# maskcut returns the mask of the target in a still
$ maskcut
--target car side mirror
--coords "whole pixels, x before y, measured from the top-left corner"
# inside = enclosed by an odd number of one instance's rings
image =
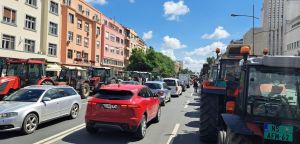
[[[51,101],[51,98],[47,97],[43,97],[42,101],[44,102],[49,101]]]

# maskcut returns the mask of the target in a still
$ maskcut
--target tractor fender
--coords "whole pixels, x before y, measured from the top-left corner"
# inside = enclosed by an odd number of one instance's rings
[[[52,79],[48,77],[43,77],[45,78],[40,78],[42,79],[38,80],[37,85],[41,85],[43,83],[41,82],[48,81],[49,81],[53,83],[54,84],[53,80]]]
[[[20,78],[16,76],[8,76],[4,77],[0,77],[0,95],[5,95],[9,93],[9,91],[13,89],[14,90],[16,90],[20,88]]]
[[[223,120],[225,125],[226,125],[227,129],[229,128],[234,133],[244,135],[251,136],[255,135],[247,126],[247,122],[246,122],[239,116],[234,114],[230,114],[224,113],[225,114],[221,114]]]

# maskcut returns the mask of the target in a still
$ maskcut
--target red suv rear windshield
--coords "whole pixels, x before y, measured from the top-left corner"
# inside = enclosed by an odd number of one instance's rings
[[[123,91],[107,90],[101,90],[94,96],[97,98],[103,99],[114,100],[129,100],[133,95],[133,93],[129,91],[121,90]]]

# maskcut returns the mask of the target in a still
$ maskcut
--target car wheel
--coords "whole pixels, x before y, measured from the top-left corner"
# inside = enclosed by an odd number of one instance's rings
[[[160,121],[161,113],[161,107],[159,107],[157,112],[156,115],[156,116],[153,120],[153,122],[158,123]]]
[[[71,119],[75,119],[78,115],[79,111],[79,107],[78,104],[74,104],[71,109],[70,113],[70,117]]]
[[[171,96],[169,96],[169,98],[168,102],[171,102]]]
[[[86,131],[90,134],[96,134],[98,131],[99,130],[95,128],[93,124],[89,123],[86,123]]]
[[[32,113],[28,114],[25,118],[23,122],[22,128],[22,132],[25,134],[30,134],[32,133],[37,129],[38,125],[38,118],[36,114]]]
[[[140,124],[136,132],[135,133],[135,137],[139,139],[143,139],[145,137],[147,129],[147,124],[146,117],[144,114],[141,120]]]

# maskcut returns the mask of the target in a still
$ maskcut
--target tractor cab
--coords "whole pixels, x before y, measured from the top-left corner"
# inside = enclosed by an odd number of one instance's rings
[[[266,56],[258,58],[251,58],[242,63],[239,92],[236,102],[227,102],[226,107],[227,112],[231,112],[233,114],[221,114],[225,125],[224,130],[219,132],[219,137],[226,136],[227,142],[232,143],[237,139],[246,143],[264,144],[267,143],[294,143],[292,144],[300,143],[300,138],[298,137],[300,134],[300,77],[300,57],[288,56]],[[219,139],[219,143],[223,141]]]
[[[54,84],[52,80],[50,78],[46,77],[45,70],[45,62],[41,60],[31,59],[27,59],[29,60],[7,60],[4,65],[2,69],[5,69],[5,72],[0,72],[4,74],[3,75],[0,79],[0,95],[6,95],[20,88],[31,85],[52,85]]]

